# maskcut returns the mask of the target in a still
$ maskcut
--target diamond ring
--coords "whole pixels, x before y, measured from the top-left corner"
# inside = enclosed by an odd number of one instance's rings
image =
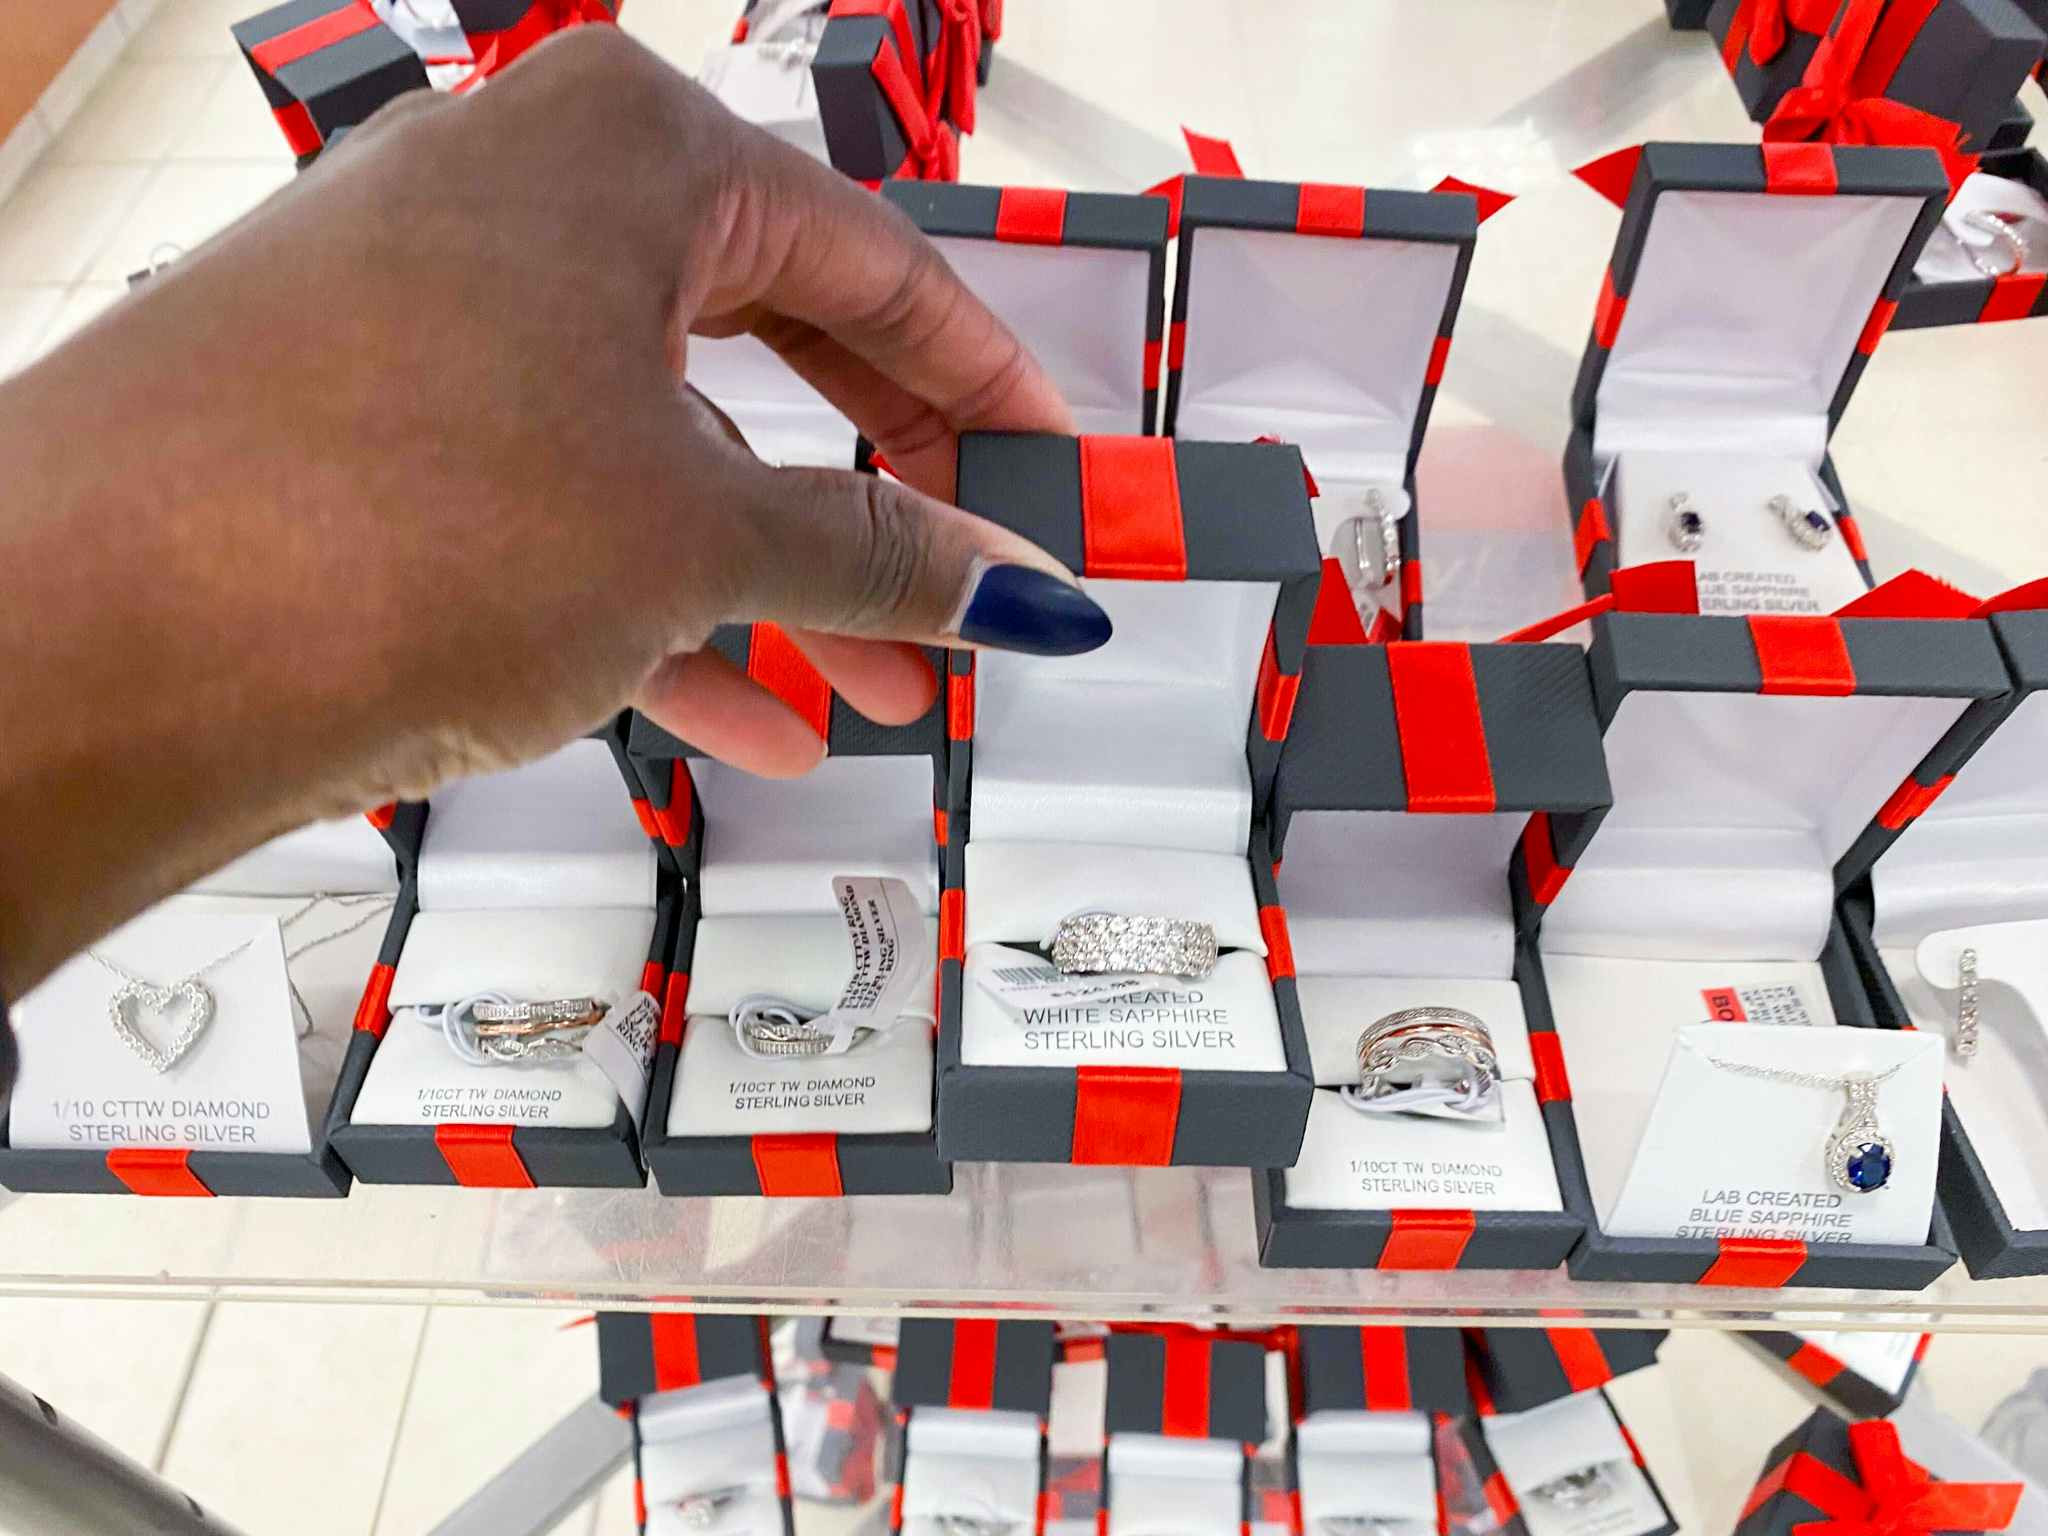
[[[580,997],[531,1002],[479,1000],[470,1013],[479,1025],[544,1027],[592,1022],[605,1011],[603,1005],[591,998]],[[511,1031],[500,1028],[478,1033],[506,1033]]]
[[[744,1048],[756,1056],[772,1058],[801,1058],[826,1055],[832,1043],[832,1032],[819,1028],[815,1018],[807,1017],[788,1005],[749,998],[733,1011],[732,1022]],[[872,1027],[860,1026],[853,1031],[849,1049],[856,1048],[877,1032]]]
[[[1445,1082],[1458,1093],[1473,1097],[1484,1095],[1498,1079],[1499,1069],[1488,1026],[1473,1013],[1445,1006],[1421,1006],[1393,1012],[1375,1021],[1359,1034],[1356,1048],[1361,1097],[1370,1100],[1422,1082]]]
[[[1978,209],[1961,215],[1960,222],[1963,227],[1990,237],[1990,244],[1984,245],[1958,240],[1971,262],[1982,274],[1996,279],[2017,273],[2027,262],[2028,248],[2020,226],[2030,221],[2026,215],[2006,211]],[[2007,258],[2002,264],[1989,257],[1992,246],[2000,247]]]
[[[1808,550],[1818,551],[1827,545],[1833,533],[1833,526],[1824,513],[1814,509],[1800,509],[1787,495],[1779,494],[1772,497],[1768,503],[1770,510],[1778,516],[1793,539]]]
[[[1529,1496],[1563,1510],[1580,1510],[1605,1502],[1615,1490],[1600,1466],[1589,1466],[1568,1473],[1530,1489]]]
[[[1016,1527],[1016,1522],[1002,1519],[958,1514],[939,1514],[930,1518],[939,1536],[1004,1536]]]
[[[741,1485],[729,1485],[689,1495],[676,1501],[674,1506],[684,1524],[694,1530],[711,1530],[747,1498],[748,1489]]]
[[[1212,973],[1218,960],[1218,942],[1212,925],[1191,920],[1091,911],[1074,914],[1059,922],[1049,946],[1052,965],[1063,974],[1127,972],[1173,976],[1184,979],[1204,979]]]

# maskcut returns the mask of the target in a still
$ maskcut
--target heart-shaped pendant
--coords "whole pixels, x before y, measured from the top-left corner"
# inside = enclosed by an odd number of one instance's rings
[[[109,998],[109,1015],[115,1035],[156,1073],[167,1073],[189,1050],[211,1020],[215,1003],[209,990],[195,979],[189,978],[166,988],[132,980],[123,983]],[[142,1031],[140,1024],[145,1015],[163,1015],[167,1019],[182,1000],[186,1017],[166,1047],[157,1047]]]

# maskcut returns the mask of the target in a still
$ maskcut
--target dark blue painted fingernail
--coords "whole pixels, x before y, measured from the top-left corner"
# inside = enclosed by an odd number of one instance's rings
[[[1111,639],[1112,623],[1107,613],[1077,586],[1041,569],[1018,564],[992,564],[982,567],[961,617],[957,632],[966,642],[1028,654],[1051,656],[1073,655],[1095,650]]]

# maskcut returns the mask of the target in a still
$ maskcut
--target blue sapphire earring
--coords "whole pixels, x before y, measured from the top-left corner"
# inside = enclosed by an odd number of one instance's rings
[[[1833,525],[1825,514],[1816,509],[1802,509],[1796,506],[1787,495],[1780,494],[1770,498],[1769,507],[1783,523],[1791,537],[1803,547],[1811,551],[1817,551],[1825,547],[1833,534]]]
[[[1674,547],[1684,554],[1694,554],[1702,546],[1705,526],[1703,516],[1691,506],[1688,492],[1679,492],[1669,498],[1670,516],[1667,532]]]

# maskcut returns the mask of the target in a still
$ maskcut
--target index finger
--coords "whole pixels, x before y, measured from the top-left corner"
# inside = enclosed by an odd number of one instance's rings
[[[751,309],[768,312],[819,330],[888,383],[931,407],[953,433],[977,429],[1070,432],[1073,420],[1057,388],[1011,330],[964,285],[931,242],[895,206],[763,131],[733,119],[733,152],[718,183],[720,226],[732,234],[708,253],[692,316],[720,317]]]

